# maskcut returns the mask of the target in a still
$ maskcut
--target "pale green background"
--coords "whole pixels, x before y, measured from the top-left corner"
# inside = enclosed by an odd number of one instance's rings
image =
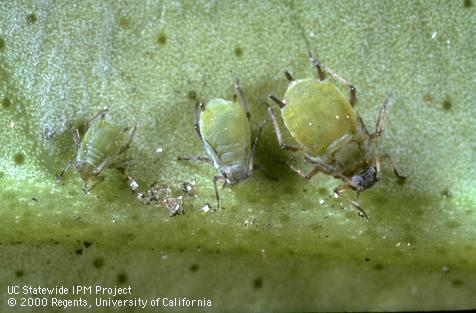
[[[476,201],[475,10],[474,1],[343,1],[246,1],[149,1],[109,2],[87,1],[1,1],[0,6],[0,202],[0,309],[8,310],[6,285],[56,285],[91,284],[132,286],[135,298],[169,297],[211,298],[214,311],[405,310],[476,308]],[[358,112],[372,129],[381,101],[394,91],[380,146],[409,178],[402,186],[387,167],[382,181],[360,197],[371,220],[360,219],[353,210],[330,196],[338,181],[320,174],[308,183],[274,160],[302,161],[302,155],[280,152],[269,123],[257,152],[257,162],[279,181],[269,180],[260,172],[241,184],[221,191],[224,211],[201,213],[203,203],[214,201],[211,177],[217,173],[210,165],[177,163],[176,156],[205,153],[193,129],[193,92],[202,100],[233,97],[233,81],[238,76],[251,105],[253,133],[267,114],[261,103],[270,92],[282,96],[287,85],[282,72],[289,69],[295,77],[312,77],[315,73],[307,61],[307,50],[313,50],[319,58],[358,87]],[[110,121],[126,127],[139,122],[139,130],[130,151],[130,171],[144,187],[154,181],[171,185],[193,180],[198,195],[184,215],[170,218],[166,208],[138,204],[115,172],[107,172],[107,180],[90,195],[83,197],[79,175],[71,172],[57,185],[53,177],[75,153],[68,121],[86,119],[106,105],[111,106]],[[255,219],[255,224],[245,226],[243,222]]]

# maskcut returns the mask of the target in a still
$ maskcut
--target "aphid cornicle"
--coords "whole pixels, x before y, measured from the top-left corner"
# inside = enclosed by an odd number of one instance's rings
[[[280,128],[272,108],[268,106],[268,112],[271,118],[281,149],[292,151],[305,151],[305,160],[315,167],[307,174],[291,165],[291,169],[306,179],[310,179],[319,172],[341,179],[345,182],[333,192],[347,201],[356,208],[361,216],[368,218],[365,212],[357,201],[347,198],[342,192],[347,189],[352,189],[360,192],[370,188],[381,178],[380,162],[387,160],[392,167],[396,176],[402,179],[406,178],[399,174],[390,158],[386,153],[377,157],[374,140],[382,134],[384,127],[384,116],[389,100],[389,96],[384,102],[380,110],[375,132],[369,133],[361,118],[357,115],[353,108],[356,102],[356,88],[325,65],[321,63],[310,53],[311,64],[317,68],[319,79],[305,79],[295,80],[289,72],[285,71],[285,76],[290,81],[282,101],[270,94],[269,98],[280,106],[282,118],[286,127],[300,146],[292,146],[284,143]],[[326,73],[350,89],[350,96],[348,100],[331,80],[326,79]]]
[[[235,86],[236,93],[241,102],[241,106],[236,100],[232,101],[221,99],[212,99],[205,105],[199,102],[196,103],[194,122],[194,126],[195,130],[203,144],[208,155],[211,159],[214,165],[222,174],[213,177],[213,182],[216,198],[218,208],[220,208],[220,200],[217,185],[217,180],[223,180],[225,185],[232,185],[246,179],[252,174],[253,168],[253,160],[263,125],[260,126],[259,132],[252,145],[251,142],[251,133],[249,121],[250,115],[247,102],[242,92],[238,79]],[[208,161],[208,158],[200,157],[179,157],[178,160],[199,160]]]
[[[99,175],[106,169],[115,167],[120,169],[125,178],[129,183],[130,188],[135,192],[138,186],[134,179],[126,174],[124,167],[127,163],[127,159],[121,159],[120,156],[129,149],[131,143],[137,127],[135,127],[131,130],[128,128],[120,128],[108,122],[105,118],[109,108],[105,108],[96,114],[89,120],[85,123],[84,132],[84,136],[81,138],[78,128],[73,127],[73,138],[76,150],[76,158],[70,161],[57,178],[61,178],[72,163],[84,182],[83,190],[85,194],[89,193],[92,189],[104,180],[104,176]],[[96,181],[92,186],[88,186],[90,180]]]

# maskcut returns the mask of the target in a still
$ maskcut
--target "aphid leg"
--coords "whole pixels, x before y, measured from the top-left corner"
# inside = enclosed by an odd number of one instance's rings
[[[307,155],[304,157],[305,161],[310,163],[314,166],[318,168],[320,172],[330,175],[335,172],[335,170],[327,165],[315,159],[312,159]],[[343,179],[344,181],[349,178],[347,178],[342,175],[341,175],[340,174],[339,178]]]
[[[79,132],[80,131],[76,128],[72,128],[73,135],[73,139],[75,146],[75,148],[76,154],[78,150],[79,151],[81,143]],[[59,182],[62,178],[73,162],[73,160],[69,160],[64,168],[60,173],[56,175],[56,182]]]
[[[358,119],[359,127],[364,130],[367,135],[370,136],[370,133],[369,133],[367,128],[362,119],[359,115],[357,118]]]
[[[284,74],[289,82],[291,82],[295,80],[293,76],[288,72],[290,71],[284,71]]]
[[[275,131],[279,144],[282,150],[294,151],[300,151],[305,150],[301,147],[300,147],[289,145],[283,142],[283,139],[281,131],[277,120],[273,110],[272,107],[268,106],[268,113],[272,121]]]
[[[358,210],[358,214],[362,217],[366,218],[367,220],[369,219],[367,215],[363,209],[357,201],[352,200],[346,196],[343,192],[347,189],[351,189],[355,188],[350,184],[346,183],[334,189],[334,193],[341,198],[345,200],[351,204],[352,206]]]
[[[381,107],[379,112],[379,116],[376,124],[376,128],[374,133],[370,135],[372,139],[378,137],[383,133],[384,127],[384,118],[387,106],[388,106],[389,100],[391,96],[391,93],[384,101]]]
[[[330,75],[335,79],[350,89],[350,94],[349,101],[352,107],[353,106],[354,106],[357,100],[356,95],[356,88],[346,80],[326,65],[322,63],[310,53],[310,57],[311,63],[312,64],[317,68],[319,72],[320,80],[323,80],[321,74],[322,69],[324,71]]]
[[[221,209],[220,202],[220,200],[217,185],[217,181],[220,180],[225,180],[225,177],[223,176],[214,176],[213,178],[213,182],[215,193],[217,204],[217,209]]]
[[[320,65],[320,63],[315,57],[311,51],[309,51],[309,56],[311,64],[311,65],[315,66],[318,72],[319,77],[320,81],[322,81],[326,79],[326,75],[324,71],[322,69]]]
[[[95,187],[99,184],[103,182],[105,178],[104,176],[95,176],[95,180],[97,180],[92,186],[88,188],[87,186],[87,182],[86,180],[83,187],[83,191],[85,195],[87,194]]]
[[[65,173],[69,168],[71,165],[73,161],[71,160],[69,160],[64,168],[61,172],[56,175],[56,181],[57,183],[61,180]]]
[[[196,156],[184,157],[178,156],[177,159],[179,161],[201,161],[208,162],[211,160],[207,157],[200,156]]]
[[[95,168],[92,172],[92,173],[93,176],[97,176],[105,169],[111,164],[109,163],[111,159],[108,157]]]
[[[258,133],[252,146],[252,148],[248,157],[248,168],[247,175],[250,176],[251,176],[253,168],[253,162],[256,151],[256,148],[260,137],[262,132],[262,130],[266,123],[266,121],[265,121],[260,125]]]
[[[77,152],[80,148],[81,142],[79,131],[77,128],[73,128],[72,130],[73,134],[73,140],[75,145],[75,149]]]
[[[121,171],[127,167],[128,163],[132,160],[134,160],[131,158],[126,158],[108,164],[107,167],[108,168],[116,168]]]
[[[310,171],[306,174],[304,174],[301,170],[297,168],[293,165],[289,165],[288,163],[289,168],[296,173],[302,177],[308,180],[309,180],[318,173],[320,172],[320,168],[316,167],[315,167]]]
[[[196,103],[194,115],[194,128],[200,139],[203,140],[199,124],[199,120],[201,112],[205,109],[205,107],[201,102],[197,101]]]
[[[379,156],[376,160],[376,164],[378,164],[377,169],[377,177],[379,180],[380,176],[381,176],[379,163],[384,160],[385,160],[389,163],[392,168],[395,175],[395,176],[401,180],[405,180],[407,177],[399,173],[394,163],[391,158],[388,154],[386,154]]]
[[[246,113],[248,120],[250,119],[251,115],[249,111],[249,107],[243,92],[240,85],[239,79],[237,77],[235,85],[236,94],[237,93],[243,107]]]
[[[119,169],[123,177],[124,182],[125,182],[134,194],[136,194],[139,188],[139,185],[136,180],[132,177],[128,175],[127,168],[125,167],[121,167],[117,169]]]
[[[134,137],[137,130],[137,125],[136,125],[131,132],[131,133],[126,144],[125,145],[121,147],[117,154],[118,155],[123,153],[129,149],[132,142],[133,138]]]

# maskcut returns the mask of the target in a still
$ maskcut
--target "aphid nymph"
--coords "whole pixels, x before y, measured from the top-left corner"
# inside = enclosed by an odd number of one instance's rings
[[[223,180],[225,185],[232,185],[246,179],[251,176],[253,169],[253,159],[256,151],[256,147],[261,133],[262,125],[257,136],[251,145],[251,133],[249,121],[250,115],[247,102],[242,92],[238,79],[235,86],[236,93],[241,103],[241,106],[235,99],[232,101],[221,99],[210,99],[206,105],[197,101],[196,106],[194,120],[194,127],[197,134],[202,142],[209,157],[179,157],[178,160],[200,160],[207,161],[211,159],[215,167],[219,170],[221,174],[213,177],[213,181],[217,203],[217,207],[220,208],[220,200],[217,187],[217,181]]]
[[[319,79],[305,79],[295,80],[289,72],[285,71],[285,76],[290,81],[282,101],[270,94],[270,99],[279,105],[283,121],[293,138],[298,142],[300,146],[294,146],[284,143],[281,131],[272,107],[268,107],[268,112],[272,121],[281,149],[291,151],[305,151],[305,160],[315,167],[307,174],[291,165],[291,169],[306,179],[310,179],[319,172],[341,179],[345,183],[335,189],[334,193],[347,201],[359,211],[359,215],[368,218],[365,212],[357,201],[347,198],[343,192],[347,189],[353,189],[359,193],[372,187],[381,177],[380,163],[384,160],[388,161],[393,168],[395,175],[400,178],[406,178],[399,174],[389,156],[385,154],[377,156],[374,140],[382,134],[384,127],[384,116],[390,96],[383,102],[374,133],[369,133],[363,121],[353,109],[356,102],[356,88],[325,65],[321,63],[310,53],[310,62],[318,71]],[[350,92],[348,100],[333,82],[326,78],[327,73],[336,80],[349,88]]]
[[[120,128],[107,121],[106,118],[109,108],[105,108],[96,114],[85,123],[84,131],[84,135],[81,139],[79,128],[73,126],[73,136],[76,152],[76,158],[68,162],[67,166],[57,177],[59,180],[72,163],[84,182],[83,190],[85,194],[89,193],[92,189],[104,180],[104,176],[99,175],[105,170],[109,168],[116,168],[120,169],[127,181],[131,182],[130,187],[135,191],[137,183],[131,177],[127,176],[124,166],[128,160],[121,157],[129,148],[137,128],[136,126],[131,130],[128,128]],[[91,180],[96,181],[90,187],[89,184]]]

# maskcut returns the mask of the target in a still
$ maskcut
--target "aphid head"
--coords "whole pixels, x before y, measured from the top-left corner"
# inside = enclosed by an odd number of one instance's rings
[[[226,184],[231,185],[231,184],[235,184],[245,179],[249,176],[248,173],[248,169],[243,166],[239,165],[228,165],[230,166],[226,166],[222,167],[221,171],[225,179]]]
[[[365,190],[371,188],[379,179],[377,175],[377,168],[372,165],[367,168],[361,172],[355,175],[353,175],[351,179],[352,183],[355,187],[355,189],[360,190]]]

